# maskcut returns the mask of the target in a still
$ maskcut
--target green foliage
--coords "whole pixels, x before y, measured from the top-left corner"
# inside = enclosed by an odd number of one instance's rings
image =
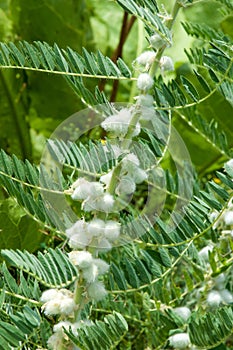
[[[140,135],[134,138],[135,143],[130,150],[140,163],[141,169],[148,175],[132,195],[130,203],[118,202],[120,209],[113,213],[86,212],[80,200],[75,202],[71,197],[74,181],[83,177],[91,181],[97,181],[112,170],[116,181],[120,180],[122,162],[126,154],[115,155],[114,147],[123,140],[113,139],[102,130],[87,132],[78,143],[79,129],[71,140],[47,138],[47,158],[38,165],[38,154],[44,144],[45,138],[62,120],[85,104],[96,118],[96,126],[102,122],[103,116],[95,104],[104,104],[104,116],[111,116],[115,111],[109,97],[119,81],[118,94],[127,104],[134,96],[137,67],[130,64],[129,53],[122,55],[123,46],[118,58],[112,61],[108,44],[95,50],[92,34],[95,21],[90,21],[91,11],[96,15],[96,24],[101,22],[101,13],[95,13],[103,5],[88,1],[71,2],[46,0],[39,4],[22,0],[0,1],[0,95],[2,103],[1,119],[0,183],[2,187],[0,206],[1,237],[0,294],[0,349],[37,349],[48,348],[47,340],[57,334],[53,327],[61,321],[77,321],[77,333],[72,327],[60,329],[64,342],[58,346],[59,350],[74,348],[89,350],[99,349],[173,349],[168,338],[177,333],[188,333],[193,347],[230,350],[232,346],[232,302],[233,298],[232,267],[232,223],[226,221],[226,213],[232,212],[233,188],[233,173],[231,163],[223,164],[232,158],[233,134],[232,124],[233,90],[232,29],[231,22],[233,6],[229,0],[215,0],[215,5],[201,4],[197,1],[174,1],[171,19],[169,6],[161,6],[161,1],[137,0],[119,0],[110,6],[118,6],[118,13],[128,20],[137,19],[138,41],[133,48],[135,59],[148,44],[145,39],[156,33],[164,40],[164,46],[157,49],[152,74],[155,83],[151,91],[155,116],[152,124],[157,134],[152,133],[142,122]],[[86,245],[84,251],[109,262],[109,272],[100,278],[93,294],[97,293],[103,282],[108,290],[107,299],[90,297],[89,287],[97,280],[88,280],[78,262],[75,267],[68,254],[73,247],[66,232],[78,218],[89,221],[93,218],[116,221],[122,226],[121,238],[111,252],[99,253],[94,247]],[[167,74],[161,68],[160,59],[165,49],[175,41],[176,29],[170,31],[179,11],[184,10],[186,18],[182,17],[183,35],[192,36],[194,45],[185,49],[187,61],[182,63],[176,56],[175,73]],[[69,290],[75,301],[74,315],[43,312],[47,302],[43,306],[41,295],[46,289]],[[196,167],[193,171],[174,140],[174,126],[180,133]],[[211,19],[204,25],[192,9],[205,9],[203,17],[216,5],[220,12],[214,16],[220,21],[216,29]],[[192,314],[185,319],[176,311],[176,307],[187,306]],[[219,302],[210,298],[212,290],[220,296]],[[158,202],[158,210],[150,213],[150,205]],[[32,135],[36,135],[43,144],[37,145]],[[88,129],[90,120],[79,121]],[[217,281],[222,275],[225,279],[220,287]],[[143,209],[149,195],[148,212]],[[46,161],[52,160],[52,169],[48,169]],[[139,22],[144,24],[145,34]],[[123,34],[127,25],[121,27]]]

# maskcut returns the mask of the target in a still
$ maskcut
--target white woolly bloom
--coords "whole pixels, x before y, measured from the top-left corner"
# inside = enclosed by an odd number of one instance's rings
[[[117,240],[116,239],[119,237],[120,233],[121,224],[117,222],[112,220],[110,220],[106,222],[105,227],[104,234],[107,239],[111,241]]]
[[[216,289],[220,290],[224,289],[226,281],[226,277],[225,277],[224,273],[219,274],[216,278],[215,276],[214,281]]]
[[[74,235],[77,234],[81,234],[86,232],[86,224],[84,220],[78,220],[75,224],[68,229],[66,231],[66,235],[69,239],[70,238]]]
[[[133,194],[136,189],[136,186],[134,182],[131,177],[127,176],[122,176],[118,185],[116,189],[116,194],[120,195],[124,194],[128,195]]]
[[[138,158],[135,154],[131,153],[127,154],[122,160],[122,164],[125,171],[126,168],[127,170],[131,167],[132,169],[132,165],[134,170],[135,168],[135,166],[139,166],[140,163]]]
[[[147,68],[148,70],[154,61],[156,57],[156,53],[153,51],[145,51],[138,57],[137,57],[135,61],[140,65],[143,66],[145,66],[146,70]]]
[[[77,336],[78,334],[77,330],[78,326],[77,323],[72,323],[68,321],[60,321],[60,322],[54,325],[53,329],[54,333],[60,333],[64,334],[63,330],[65,329],[65,330],[69,331],[70,328],[73,333],[73,334]]]
[[[170,345],[177,349],[184,349],[189,346],[190,342],[190,339],[188,333],[179,333],[171,336],[169,338]]]
[[[221,290],[219,292],[222,299],[224,303],[229,304],[233,303],[233,295],[229,290],[225,289]]]
[[[154,107],[152,106],[153,107],[148,107],[143,109],[142,112],[140,119],[140,120],[149,121],[153,120],[155,118],[156,114]]]
[[[45,315],[55,315],[60,314],[60,308],[61,298],[56,298],[58,299],[51,300],[45,303],[42,307],[42,311],[44,311]]]
[[[136,168],[134,172],[132,173],[132,177],[133,181],[137,184],[139,184],[146,180],[148,177],[147,173],[142,169],[140,168]]]
[[[176,315],[180,316],[184,322],[186,322],[190,316],[191,314],[191,312],[189,308],[187,307],[176,307],[178,308],[174,308],[173,311]]]
[[[119,112],[108,117],[101,123],[101,126],[107,131],[108,131],[112,132],[116,134],[116,136],[125,136],[128,130],[129,123],[132,115],[130,110],[126,108],[122,108]]]
[[[106,174],[101,176],[100,178],[100,182],[104,183],[106,186],[109,186],[110,183],[112,178],[113,171],[110,171],[110,172]]]
[[[209,292],[207,296],[207,304],[211,307],[218,307],[222,301],[222,298],[220,292],[216,290],[213,290]]]
[[[209,245],[208,245],[204,247],[198,252],[198,255],[203,261],[208,262],[209,260],[209,251],[210,253],[213,249],[213,246]]]
[[[83,232],[83,233],[76,234],[71,236],[68,243],[70,247],[70,248],[75,249],[81,249],[85,248],[88,244],[90,240],[90,239],[87,234],[88,233]]]
[[[45,291],[44,291],[41,296],[40,300],[44,303],[48,302],[48,301],[56,299],[60,297],[60,293],[59,290],[55,289],[49,289]]]
[[[60,304],[60,313],[64,315],[65,315],[69,316],[68,315],[72,314],[76,307],[76,305],[74,299],[69,297],[65,297],[61,299]]]
[[[54,333],[56,334],[51,335],[48,340],[47,342],[48,348],[52,350],[56,350],[59,349],[62,344],[63,340],[63,336],[59,333]]]
[[[137,86],[139,90],[143,91],[147,91],[152,88],[152,87],[154,83],[154,81],[152,77],[147,73],[143,73],[141,74],[140,74],[137,80]]]
[[[160,35],[156,33],[157,34],[153,34],[149,39],[149,41],[152,47],[157,50],[164,46],[166,43],[166,42]]]
[[[71,196],[72,199],[76,200],[85,199],[89,196],[90,192],[90,190],[89,181],[88,181],[84,178],[79,178],[75,183],[75,189],[72,195]]]
[[[99,259],[94,259],[93,261],[96,266],[97,266],[98,270],[98,275],[102,275],[106,273],[109,269],[109,264],[107,264],[104,260],[97,258]]]
[[[98,268],[96,264],[92,263],[88,268],[83,269],[83,276],[85,280],[89,283],[91,283],[95,281],[97,279],[98,275]]]
[[[104,229],[105,225],[105,222],[103,220],[99,219],[92,219],[94,220],[90,221],[87,227],[87,232],[92,236],[98,236],[102,234],[103,234]]]
[[[75,265],[80,267],[81,269],[89,267],[93,262],[93,258],[90,252],[84,251],[73,251],[68,254],[68,255],[71,262]]]
[[[107,294],[107,292],[105,288],[103,283],[98,281],[95,282],[89,285],[87,289],[89,298],[96,300],[94,301],[99,301],[103,299]]]
[[[160,67],[162,71],[174,71],[174,65],[172,60],[171,57],[167,56],[163,56],[162,58],[161,56],[160,63]]]
[[[226,213],[225,211],[224,217],[224,221],[227,226],[233,225],[233,211],[227,211]]]
[[[108,193],[107,193],[105,194],[104,194],[98,204],[98,209],[103,211],[107,213],[112,211],[113,209],[114,203],[115,203],[114,199],[112,195]]]
[[[154,106],[153,105],[154,103],[154,99],[152,95],[148,94],[142,94],[136,97],[138,103],[143,106],[148,107]]]

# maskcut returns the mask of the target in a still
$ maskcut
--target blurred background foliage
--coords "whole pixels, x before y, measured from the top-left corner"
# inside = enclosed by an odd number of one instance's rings
[[[44,41],[52,45],[55,41],[62,49],[68,46],[81,53],[82,46],[92,51],[99,49],[104,54],[114,59],[116,54],[120,54],[130,67],[136,56],[148,46],[142,25],[125,14],[115,1],[101,0],[0,0],[0,41],[9,41],[26,40],[30,42],[35,40]],[[35,72],[10,70],[6,71],[0,70],[0,147],[10,154],[15,154],[22,159],[28,159],[38,164],[45,141],[60,123],[74,113],[85,107],[63,78],[55,75]],[[209,25],[214,29],[221,28],[224,33],[233,37],[233,14],[224,13],[220,4],[216,1],[200,1],[196,6],[192,6],[180,12],[179,17],[174,28],[173,46],[167,49],[165,54],[170,55],[174,59],[176,71],[172,76],[179,83],[179,75],[183,75],[193,82],[202,97],[203,91],[192,71],[183,48],[197,47],[201,45],[199,41],[187,35],[180,23],[187,20],[196,23]],[[23,248],[33,251],[39,248],[40,242],[45,242],[44,232],[38,230],[38,225],[23,212],[15,209],[15,205],[2,190],[0,194],[0,225],[1,231],[0,248]],[[196,132],[175,112],[173,116],[174,125],[180,133],[186,144],[198,173],[202,176],[206,176],[214,170],[221,167],[225,158],[201,133]],[[212,96],[200,104],[197,109],[202,118],[209,122],[213,120],[226,135],[230,146],[233,147],[233,130],[232,125],[233,109],[232,100],[227,101],[219,92],[215,92]],[[118,89],[114,99],[119,102],[128,102],[131,95],[131,101],[135,87],[133,83],[125,82],[113,87],[111,82],[86,81],[87,87],[93,91],[97,84],[106,91],[107,96],[112,97],[112,89]],[[122,25],[124,18],[131,27],[122,49],[117,51]],[[157,1],[169,12],[173,2],[168,0]],[[190,113],[190,108],[181,113]],[[31,235],[34,240],[27,239]]]

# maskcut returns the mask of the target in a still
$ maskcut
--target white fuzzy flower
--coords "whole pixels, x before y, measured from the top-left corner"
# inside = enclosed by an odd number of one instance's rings
[[[233,225],[233,211],[227,211],[226,213],[225,211],[224,217],[224,221],[227,226]]]
[[[147,107],[142,109],[142,113],[140,119],[140,120],[149,121],[153,120],[155,118],[156,114],[154,107],[153,106],[151,107]]]
[[[104,260],[97,258],[99,259],[94,259],[93,261],[96,266],[97,266],[98,270],[98,275],[102,275],[106,273],[109,269],[109,264],[107,264]]]
[[[124,169],[124,170],[133,169],[134,171],[135,167],[135,166],[139,166],[140,163],[138,158],[135,154],[131,153],[127,154],[122,160],[122,165]]]
[[[107,239],[111,241],[113,241],[117,239],[119,237],[120,233],[120,227],[121,227],[120,223],[119,223],[115,221],[110,220],[106,222],[105,227],[104,234]]]
[[[150,68],[150,67],[154,61],[156,57],[156,53],[153,51],[145,51],[138,57],[137,57],[135,61],[140,65],[145,67],[146,70]]]
[[[79,178],[75,183],[75,189],[72,195],[71,196],[72,199],[77,200],[86,199],[90,194],[90,190],[89,181],[88,181],[84,178]]]
[[[48,340],[47,342],[48,348],[52,350],[56,350],[60,348],[62,344],[63,340],[63,336],[59,333],[54,333],[56,334],[51,335]]]
[[[150,43],[153,48],[157,50],[161,48],[166,45],[166,41],[158,34],[156,33],[150,37],[149,40]]]
[[[136,97],[138,103],[143,106],[148,107],[152,107],[154,103],[154,99],[152,95],[148,94],[142,94],[138,96],[137,95],[137,99]]]
[[[207,296],[207,303],[209,306],[215,308],[213,307],[218,307],[222,301],[222,298],[220,292],[216,290],[213,290],[209,292]]]
[[[110,172],[106,174],[101,176],[100,178],[100,182],[104,183],[106,186],[109,186],[110,182],[111,182],[112,176],[113,171],[110,171]]]
[[[103,211],[107,213],[111,212],[113,209],[114,203],[115,203],[114,199],[112,195],[108,193],[105,193],[99,201],[98,205],[98,209]]]
[[[107,294],[107,292],[105,288],[103,283],[98,281],[89,285],[87,289],[89,298],[96,300],[94,301],[99,301],[103,299]]]
[[[89,243],[90,242],[90,238],[88,237],[87,233],[83,232],[85,233],[81,233],[70,236],[72,237],[69,240],[68,245],[69,243],[70,248],[75,249],[82,249],[86,247]]]
[[[78,220],[75,224],[68,229],[66,231],[66,235],[69,239],[70,238],[74,235],[77,234],[82,234],[86,232],[86,224],[84,220]]]
[[[198,256],[205,262],[208,262],[209,260],[209,251],[210,253],[213,249],[213,246],[209,245],[208,245],[204,247],[198,252]]]
[[[44,311],[45,315],[55,315],[60,314],[60,308],[61,298],[57,298],[53,300],[51,300],[45,303],[42,307],[42,311]]]
[[[128,130],[129,123],[132,115],[130,110],[126,108],[122,108],[119,112],[108,117],[101,123],[101,125],[106,131],[115,133],[117,137],[118,136],[125,136]]]
[[[93,258],[90,252],[84,251],[73,251],[68,254],[68,255],[71,262],[75,265],[82,269],[85,268],[89,267],[93,262]]]
[[[160,63],[160,67],[162,71],[174,71],[174,65],[172,60],[171,57],[167,56],[163,56],[162,58],[161,56]]]
[[[134,172],[132,173],[132,177],[133,181],[137,184],[139,184],[146,180],[148,177],[147,173],[142,169],[140,168],[136,168]]]
[[[116,189],[116,194],[120,195],[124,195],[124,194],[128,195],[133,194],[136,189],[136,186],[134,182],[130,176],[122,176],[118,185]]]
[[[181,317],[184,322],[186,322],[187,321],[191,314],[191,312],[189,308],[187,307],[176,307],[178,308],[174,308],[173,310],[175,314]]]
[[[99,236],[99,235],[103,234],[105,225],[105,222],[103,220],[99,219],[92,219],[94,220],[90,221],[87,227],[87,231],[90,235],[91,237],[95,236]]]
[[[154,81],[148,73],[144,73],[140,74],[137,80],[137,86],[139,90],[143,91],[147,91],[152,88],[152,87],[154,83]]]
[[[98,275],[98,268],[96,264],[92,263],[88,268],[83,269],[83,276],[85,280],[89,283],[91,283],[95,281],[97,279]]]
[[[233,293],[232,293],[228,290],[226,289],[221,290],[219,292],[221,297],[224,302],[224,303],[229,304],[233,303]]]
[[[73,298],[65,297],[61,299],[60,304],[60,313],[64,315],[65,315],[69,316],[68,315],[72,314],[75,309],[76,305],[75,302]]]
[[[64,334],[63,329],[67,330],[68,332],[71,327],[71,329],[73,333],[73,334],[77,336],[78,335],[77,328],[78,328],[76,323],[72,323],[68,321],[60,321],[60,322],[54,325],[53,329],[54,333],[60,333]]]
[[[189,346],[190,342],[190,339],[188,333],[179,333],[171,336],[169,338],[170,345],[177,349],[184,349]]]
[[[59,290],[55,289],[49,289],[45,291],[44,291],[41,296],[40,300],[44,303],[48,302],[48,301],[56,299],[60,297],[60,293]]]

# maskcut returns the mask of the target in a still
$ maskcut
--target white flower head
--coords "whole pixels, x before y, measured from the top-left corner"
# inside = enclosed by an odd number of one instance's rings
[[[110,183],[112,178],[112,175],[113,171],[111,171],[106,174],[101,176],[100,178],[100,182],[101,182],[105,184],[107,187]]]
[[[116,189],[116,194],[121,195],[125,195],[123,194],[129,195],[134,193],[136,189],[136,187],[135,183],[132,179],[131,177],[126,175],[127,176],[122,176],[118,185]]]
[[[152,107],[154,103],[154,99],[152,95],[148,94],[140,94],[140,95],[136,97],[138,103],[143,106],[146,107]]]
[[[222,299],[224,303],[229,304],[233,303],[233,292],[232,294],[229,290],[225,289],[222,289],[224,290],[220,290],[219,292]]]
[[[133,181],[137,184],[139,184],[146,180],[148,177],[147,173],[142,169],[140,168],[136,168],[134,172],[132,173],[132,177]]]
[[[224,221],[227,226],[229,226],[233,225],[233,211],[231,210],[227,211],[224,213]]]
[[[146,51],[141,54],[141,55],[136,58],[136,63],[140,65],[145,67],[146,70],[148,70],[153,63],[156,57],[156,53],[153,51]]]
[[[207,296],[207,303],[210,307],[215,308],[219,306],[222,301],[222,298],[220,292],[216,290],[213,290],[209,292]]]
[[[171,57],[167,56],[162,56],[160,60],[160,67],[162,71],[174,71],[174,65],[172,60]]]
[[[97,279],[98,275],[98,269],[97,265],[93,262],[88,268],[83,269],[83,276],[85,280],[89,283],[91,283],[95,281]]]
[[[153,87],[154,81],[152,77],[147,73],[141,73],[138,78],[137,81],[137,86],[139,90],[143,91],[147,91]]]
[[[90,252],[84,251],[73,251],[68,254],[68,255],[71,262],[75,265],[82,269],[84,268],[88,268],[93,262],[93,258]]]
[[[107,294],[107,292],[105,288],[103,283],[98,281],[89,285],[87,289],[89,298],[96,300],[94,301],[99,301],[103,299]]]
[[[101,123],[101,125],[105,130],[109,132],[113,132],[116,136],[125,136],[128,130],[129,123],[132,116],[130,109],[126,108],[122,108],[119,112],[108,117]]]
[[[204,247],[198,252],[199,259],[200,257],[204,262],[208,262],[209,260],[209,252],[212,252],[213,248],[213,246],[212,245],[208,245]]]
[[[99,201],[98,205],[98,209],[103,211],[107,213],[111,212],[113,209],[113,208],[115,201],[112,195],[108,193],[105,193],[101,198]]]
[[[73,334],[77,336],[78,335],[77,328],[76,324],[74,323],[72,323],[68,321],[60,321],[60,322],[54,325],[53,329],[54,333],[60,333],[64,334],[63,329],[66,329],[64,330],[69,331],[69,329],[71,329],[73,333]]]
[[[61,299],[60,304],[60,313],[64,315],[65,315],[69,316],[68,315],[72,314],[76,307],[76,305],[74,299],[69,297],[65,297]]]
[[[103,220],[99,219],[92,219],[94,220],[90,221],[87,227],[87,230],[91,237],[95,236],[99,236],[99,235],[103,234],[105,225],[105,222]]]
[[[52,300],[59,298],[60,298],[60,294],[59,290],[55,289],[49,289],[45,291],[44,291],[41,296],[40,300],[44,303],[45,303]]]
[[[86,199],[90,194],[90,188],[89,181],[88,181],[84,178],[79,178],[75,183],[75,188],[73,193],[71,196],[72,199],[75,200],[79,200]]]
[[[42,311],[44,311],[45,315],[56,315],[60,314],[60,308],[61,298],[56,298],[58,299],[51,300],[45,303],[42,307]]]
[[[216,289],[220,290],[224,289],[226,282],[226,278],[224,273],[219,274],[217,277],[214,278],[214,282]]]
[[[97,258],[99,259],[94,259],[94,261],[93,261],[96,266],[97,266],[98,270],[98,275],[102,275],[106,273],[109,269],[109,264],[107,264],[104,260]]]
[[[68,243],[70,247],[70,248],[75,249],[82,249],[86,247],[89,243],[90,242],[90,238],[88,236],[86,232],[81,233],[77,234],[71,236]]]
[[[184,349],[189,346],[190,342],[190,339],[188,333],[179,333],[171,336],[169,338],[170,345],[177,349]]]
[[[59,349],[62,344],[63,340],[63,337],[61,333],[57,332],[57,333],[51,335],[48,340],[47,342],[48,348],[52,350],[56,350]]]
[[[191,314],[191,312],[189,308],[187,307],[176,307],[178,308],[174,308],[173,311],[176,314],[181,317],[183,321],[186,322],[190,316]]]
[[[84,220],[78,220],[75,224],[68,229],[66,231],[66,235],[69,239],[70,238],[74,235],[77,234],[82,234],[86,232],[86,224]]]
[[[158,34],[156,33],[152,35],[149,39],[150,44],[153,48],[157,50],[161,48],[166,45],[166,41]]]
[[[131,153],[127,154],[122,160],[122,164],[124,168],[124,170],[129,168],[131,167],[132,169],[132,166],[134,171],[135,167],[135,166],[139,166],[140,163],[138,158],[135,154]]]
[[[113,241],[117,239],[119,237],[120,233],[121,226],[120,223],[117,222],[112,220],[108,220],[105,225],[105,229],[104,234],[107,239],[111,241]]]
[[[97,248],[99,252],[106,252],[112,249],[112,245],[109,241],[108,239],[104,238],[102,238],[98,243],[96,246],[96,248]]]

